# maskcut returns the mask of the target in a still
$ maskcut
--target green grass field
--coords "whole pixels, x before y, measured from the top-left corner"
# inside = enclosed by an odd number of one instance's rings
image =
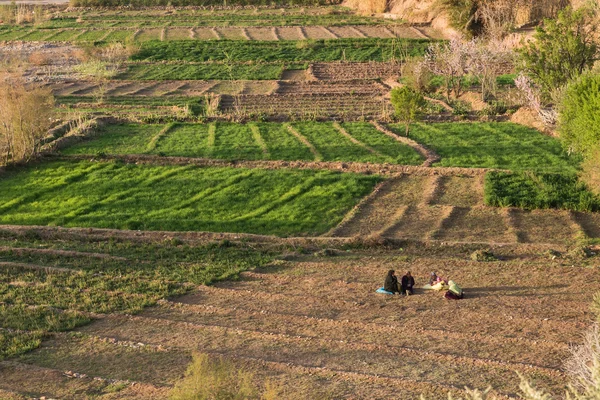
[[[253,63],[268,62],[285,62],[289,63],[308,62],[329,62],[340,61],[357,62],[401,60],[407,57],[422,56],[432,41],[428,39],[383,39],[364,38],[356,39],[286,41],[241,41],[223,40],[215,42],[209,41],[150,41],[143,43],[139,52],[132,56],[132,60],[145,61],[169,61],[178,60],[194,62],[220,61],[225,62],[249,62]]]
[[[561,173],[572,174],[576,173],[580,162],[579,158],[568,156],[558,140],[544,135],[538,131],[519,125],[511,123],[441,123],[437,124],[416,124],[412,126],[410,136],[414,139],[435,150],[441,157],[441,161],[435,165],[446,167],[494,168],[518,171],[529,170],[539,172]],[[395,131],[402,135],[405,127],[401,124],[391,126]]]
[[[203,168],[192,166],[162,166],[125,164],[106,162],[76,162],[62,161],[28,166],[6,172],[0,182],[0,224],[47,225],[151,230],[237,232],[278,235],[317,235],[325,232],[341,220],[346,213],[382,179],[378,177],[307,170],[273,170],[230,168]]]
[[[527,209],[543,209],[552,208],[573,210],[577,211],[594,212],[600,210],[600,198],[594,195],[586,188],[585,184],[579,181],[576,175],[546,174],[535,174],[530,172],[516,173],[491,172],[486,175],[485,186],[485,203],[490,206],[503,207],[517,207]]]
[[[126,70],[117,77],[120,79],[133,80],[276,80],[281,79],[282,74],[287,65],[283,64],[239,64],[235,63],[229,65],[221,63],[192,64],[182,63],[156,64],[148,63],[136,63],[128,65]],[[297,65],[292,68],[297,69]]]
[[[3,248],[0,252],[0,325],[3,329],[0,333],[0,359],[15,356],[37,347],[45,336],[52,332],[62,332],[87,324],[92,320],[88,313],[136,313],[160,299],[188,292],[197,284],[209,284],[219,280],[233,278],[242,271],[263,265],[273,259],[269,251],[256,251],[244,246],[230,243],[188,246],[174,240],[161,243],[135,243],[125,240],[104,239],[88,241],[43,238],[32,231],[19,235],[0,230],[0,242]],[[82,253],[70,255],[13,250],[27,248],[64,251],[77,251]],[[116,258],[100,258],[92,256],[87,253],[102,253]],[[23,264],[31,266],[26,269]]]
[[[327,14],[304,14],[290,9],[283,13],[269,12],[243,13],[210,13],[199,10],[195,14],[180,12],[165,16],[159,12],[149,10],[125,13],[127,15],[101,15],[85,14],[79,18],[67,16],[50,20],[37,25],[38,28],[50,29],[69,28],[95,28],[109,25],[114,28],[133,27],[161,27],[165,26],[178,27],[200,27],[259,26],[332,26],[355,25],[371,25],[379,23],[390,23],[381,19],[356,15],[348,10],[333,9]]]
[[[133,124],[108,126],[93,140],[82,142],[64,150],[63,154],[155,154],[167,156],[173,156],[235,160],[315,160],[316,156],[312,154],[309,148],[290,132],[286,124],[272,123],[252,123],[248,124],[216,123],[211,125],[203,124],[178,124],[159,135],[166,125],[143,125]],[[424,159],[414,150],[381,133],[368,123],[347,123],[342,126],[350,135],[360,142],[370,147],[372,152],[360,145],[352,142],[330,123],[297,123],[291,125],[315,147],[321,161],[347,161],[419,165]]]

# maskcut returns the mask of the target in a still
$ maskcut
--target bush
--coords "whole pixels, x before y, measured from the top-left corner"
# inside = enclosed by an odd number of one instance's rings
[[[410,124],[420,116],[426,104],[425,100],[422,94],[408,87],[402,87],[393,89],[391,93],[391,101],[395,110],[395,114],[401,122],[402,121],[405,125],[405,135],[408,136],[410,128]]]
[[[28,161],[38,153],[44,137],[51,126],[54,107],[54,98],[50,89],[30,85],[26,87],[21,81],[13,79],[9,81],[5,80],[0,86],[0,163]]]
[[[584,183],[578,180],[577,176],[556,174],[525,172],[518,173],[490,172],[485,177],[485,203],[490,206],[503,207],[517,207],[527,209],[538,209],[555,208],[590,212],[600,210],[600,199],[589,191]]]
[[[535,83],[541,87],[544,95],[549,96],[551,92],[577,77],[593,65],[598,53],[598,48],[595,42],[595,37],[597,29],[596,25],[593,21],[594,13],[589,9],[584,8],[574,11],[569,7],[560,12],[556,20],[545,20],[544,25],[537,30],[534,36],[535,40],[525,45],[519,52],[523,70]]]
[[[564,95],[562,101],[559,105],[559,133],[566,147],[571,151],[581,153],[588,156],[595,152],[600,144],[600,120],[598,116],[600,113],[600,75],[588,73],[582,76],[568,85]]]
[[[253,383],[254,375],[250,372],[238,368],[232,363],[221,358],[212,361],[207,354],[194,354],[192,363],[188,368],[184,378],[176,384],[170,394],[170,400],[228,400],[275,399],[279,398],[279,388],[267,381],[262,395]]]

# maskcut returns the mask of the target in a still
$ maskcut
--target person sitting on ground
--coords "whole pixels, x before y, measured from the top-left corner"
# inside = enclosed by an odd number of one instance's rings
[[[389,292],[394,293],[399,293],[398,280],[394,270],[389,270],[384,283],[384,289]]]
[[[449,285],[449,289],[446,293],[444,297],[447,299],[452,300],[458,300],[463,298],[464,297],[462,288],[457,284],[453,281],[451,279],[448,283]]]
[[[438,283],[438,277],[436,273],[437,272],[431,272],[430,276],[429,285],[432,286]]]
[[[413,288],[415,284],[415,281],[410,272],[409,270],[402,278],[401,283],[401,294],[404,295],[412,295],[415,293],[414,292]]]

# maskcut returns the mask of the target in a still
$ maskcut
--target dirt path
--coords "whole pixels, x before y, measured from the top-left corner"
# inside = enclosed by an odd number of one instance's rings
[[[421,154],[425,159],[424,163],[421,165],[424,167],[430,167],[441,159],[439,155],[432,150],[417,142],[407,137],[403,137],[396,134],[387,128],[379,122],[373,121],[372,123],[375,128],[379,131],[392,138],[398,141],[411,147]]]
[[[327,170],[368,174],[376,174],[386,176],[397,176],[403,174],[426,176],[479,176],[484,175],[491,169],[476,169],[453,167],[438,167],[432,168],[424,166],[414,166],[387,164],[376,164],[352,162],[302,161],[270,161],[266,160],[250,161],[234,161],[211,159],[179,157],[165,157],[150,155],[106,155],[101,160],[117,160],[127,163],[150,163],[156,165],[188,165],[245,168],[278,169],[308,169]],[[90,160],[90,156],[80,155],[71,156],[56,156],[55,159]],[[319,153],[312,153],[317,157]]]

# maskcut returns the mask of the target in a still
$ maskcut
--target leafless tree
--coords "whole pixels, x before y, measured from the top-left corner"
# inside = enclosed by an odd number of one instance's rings
[[[471,74],[479,79],[481,86],[482,101],[486,101],[490,95],[495,95],[497,87],[497,82],[496,78],[504,72],[512,69],[514,61],[514,52],[510,49],[502,42],[498,40],[494,40],[486,42],[481,40],[473,40],[465,45],[469,60],[467,70]]]
[[[469,42],[465,42],[459,38],[454,38],[448,42],[433,44],[429,48],[425,58],[425,64],[433,74],[440,75],[444,80],[444,84],[447,98],[448,100],[452,91],[455,97],[459,97],[462,92],[463,79],[468,70],[468,60],[470,52],[468,45]]]

